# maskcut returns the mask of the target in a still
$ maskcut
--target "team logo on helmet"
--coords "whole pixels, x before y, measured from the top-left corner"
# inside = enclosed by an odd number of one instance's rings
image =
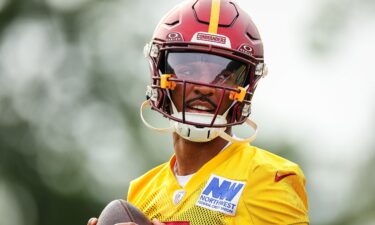
[[[179,32],[171,32],[173,33],[169,33],[166,38],[166,41],[171,42],[175,42],[184,41],[183,37],[182,36]]]
[[[195,33],[192,39],[192,42],[196,42],[200,43],[217,45],[223,47],[231,48],[231,46],[230,39],[227,37],[223,35],[214,34],[203,32],[198,32],[196,33]]]
[[[252,56],[254,52],[254,49],[250,46],[247,44],[242,44],[239,48],[238,50],[241,52],[246,54]]]

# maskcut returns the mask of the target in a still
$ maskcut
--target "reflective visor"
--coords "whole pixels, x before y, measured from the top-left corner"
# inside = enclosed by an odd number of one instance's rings
[[[166,57],[165,64],[165,69],[164,73],[168,74],[172,74],[178,79],[212,84],[233,87],[245,85],[246,77],[248,69],[246,64],[238,61],[215,55],[205,53],[191,52],[169,52]]]

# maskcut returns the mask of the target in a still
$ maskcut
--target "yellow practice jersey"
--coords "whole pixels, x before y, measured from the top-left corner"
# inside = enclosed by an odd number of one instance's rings
[[[186,221],[172,224],[206,225],[242,225],[247,224],[251,225],[274,224],[282,225],[287,224],[308,224],[308,205],[305,187],[305,178],[298,165],[264,150],[245,144],[231,144],[203,166],[188,182],[184,187],[180,187],[174,175],[173,168],[176,158],[172,157],[170,161],[151,170],[139,178],[131,182],[128,195],[128,200],[144,212],[150,219],[156,218],[163,222],[180,221]]]

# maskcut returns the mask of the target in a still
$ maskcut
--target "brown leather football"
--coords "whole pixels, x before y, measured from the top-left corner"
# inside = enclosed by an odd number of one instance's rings
[[[107,205],[103,210],[100,215],[98,219],[97,225],[113,225],[117,223],[132,222],[133,222],[139,225],[152,225],[151,221],[137,208],[128,202],[124,200],[120,199],[116,200],[114,200]]]

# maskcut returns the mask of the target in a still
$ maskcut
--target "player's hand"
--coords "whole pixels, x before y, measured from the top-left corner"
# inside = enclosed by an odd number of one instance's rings
[[[87,225],[96,225],[98,221],[98,219],[96,218],[92,218],[88,221]],[[123,223],[113,224],[116,225],[137,225],[136,223],[130,222],[126,222],[128,223]],[[162,223],[161,225],[163,225]]]
[[[152,220],[153,225],[165,225],[165,223],[161,223],[159,220],[155,219]],[[136,223],[130,222],[128,223],[119,223],[114,225],[138,225]]]
[[[152,219],[154,220],[152,221],[153,225],[165,225],[165,224],[160,222],[160,221],[156,219]],[[118,223],[114,225],[137,225],[137,224],[132,222],[128,222],[126,223]],[[87,224],[90,225],[96,225],[94,224]]]
[[[96,225],[98,220],[97,218],[90,218],[87,224],[88,225]]]
[[[127,222],[125,223],[118,223],[113,225],[138,225],[136,223],[132,222]]]
[[[87,225],[96,225],[98,221],[97,218],[92,218],[88,221]],[[165,224],[160,222],[159,220],[155,219],[153,219],[153,225],[165,225]],[[114,225],[137,225],[136,223],[130,222],[128,223],[119,223]]]
[[[152,221],[153,225],[165,225],[165,223],[161,223],[158,219],[154,218]]]

